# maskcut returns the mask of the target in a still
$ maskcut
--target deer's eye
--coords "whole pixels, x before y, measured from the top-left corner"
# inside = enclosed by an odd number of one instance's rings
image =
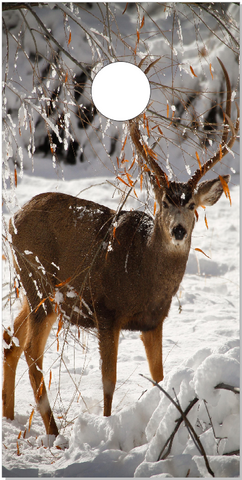
[[[167,210],[168,206],[167,202],[163,201],[162,204],[163,204],[163,208],[166,208]]]
[[[189,210],[194,210],[195,206],[195,203],[191,203],[189,206]]]

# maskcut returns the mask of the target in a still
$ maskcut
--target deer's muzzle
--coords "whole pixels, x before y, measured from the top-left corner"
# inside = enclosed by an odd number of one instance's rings
[[[175,239],[179,241],[183,240],[187,233],[186,229],[180,224],[179,224],[173,228],[172,231],[172,235]]]

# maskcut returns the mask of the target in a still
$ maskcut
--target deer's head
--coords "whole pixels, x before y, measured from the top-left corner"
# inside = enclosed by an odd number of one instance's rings
[[[220,178],[215,178],[217,179],[204,181],[199,184],[195,190],[187,183],[170,182],[168,186],[161,186],[158,192],[156,188],[156,198],[159,204],[159,217],[162,227],[163,233],[166,237],[166,241],[176,246],[189,246],[192,232],[195,222],[195,212],[199,206],[210,206],[216,203],[223,193],[223,187]],[[228,183],[230,179],[230,175],[227,175],[222,178]]]
[[[223,193],[224,187],[230,180],[230,175],[226,175],[215,179],[199,182],[206,173],[228,153],[236,138],[239,128],[239,109],[237,105],[237,119],[235,128],[231,120],[231,87],[228,74],[222,62],[218,59],[224,72],[227,88],[226,111],[224,114],[224,125],[221,143],[218,150],[215,154],[196,170],[192,177],[186,183],[178,182],[169,182],[166,174],[160,167],[155,159],[154,152],[150,150],[141,137],[137,119],[130,121],[130,134],[140,158],[142,158],[142,165],[145,160],[146,170],[149,174],[159,208],[157,215],[159,219],[161,227],[166,238],[166,242],[177,247],[181,247],[190,246],[191,236],[195,221],[195,211],[200,206],[210,206],[215,204],[219,199]],[[229,131],[231,131],[231,136],[228,141]]]

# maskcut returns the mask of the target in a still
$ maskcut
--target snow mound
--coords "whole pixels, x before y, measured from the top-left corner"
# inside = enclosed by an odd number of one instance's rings
[[[158,387],[149,388],[136,403],[107,418],[88,413],[80,414],[76,420],[68,442],[61,434],[52,447],[53,441],[48,443],[48,438],[28,439],[28,444],[32,444],[31,455],[23,438],[18,440],[21,462],[19,474],[23,474],[25,468],[30,470],[37,467],[35,455],[40,459],[40,454],[48,445],[54,456],[51,456],[51,463],[47,465],[47,455],[44,463],[39,463],[38,476],[50,475],[56,477],[78,476],[109,477],[184,477],[188,474],[194,477],[209,476],[203,457],[192,440],[183,421],[173,436],[180,414],[178,410]],[[194,399],[198,399],[186,416],[199,437],[207,456],[210,467],[216,476],[223,477],[239,476],[239,457],[235,454],[239,448],[239,395],[232,391],[213,388],[223,383],[239,388],[239,365],[238,358],[239,340],[235,339],[215,349],[203,348],[180,366],[173,369],[160,385],[180,406],[184,412]],[[12,442],[3,454],[5,475],[10,476],[14,473],[11,469],[11,457],[16,455],[16,421],[12,421]],[[60,450],[60,442],[68,448]],[[169,453],[167,449],[168,441],[171,437]],[[3,428],[3,434],[9,430]],[[59,445],[57,457],[55,453]]]

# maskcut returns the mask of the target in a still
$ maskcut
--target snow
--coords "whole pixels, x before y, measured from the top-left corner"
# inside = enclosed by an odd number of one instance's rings
[[[30,430],[29,419],[35,405],[25,360],[22,355],[17,368],[15,398],[15,420],[2,419],[2,453],[3,477],[159,477],[210,477],[203,458],[191,438],[183,422],[174,437],[169,455],[164,459],[159,459],[162,449],[175,428],[180,414],[167,397],[140,374],[150,377],[148,366],[139,332],[122,332],[120,336],[116,387],[111,418],[102,417],[102,387],[98,343],[95,331],[88,333],[73,327],[60,330],[57,343],[58,325],[55,324],[48,340],[44,360],[44,374],[49,398],[60,432],[57,438],[46,436],[42,420],[35,408]],[[198,435],[206,452],[210,466],[216,477],[239,477],[239,455],[233,455],[239,448],[239,395],[231,391],[213,388],[222,383],[239,388],[239,299],[240,295],[239,280],[239,174],[238,145],[235,145],[235,159],[229,154],[212,175],[226,173],[233,167],[235,172],[229,185],[232,203],[223,195],[216,205],[206,208],[207,230],[203,208],[199,210],[199,219],[193,233],[191,250],[184,278],[165,322],[163,337],[164,379],[161,385],[185,410],[194,398],[199,398],[187,416]],[[116,209],[123,199],[119,192],[110,159],[105,158],[103,149],[94,142],[99,158],[94,156],[93,149],[87,146],[91,161],[70,166],[62,162],[53,168],[51,156],[35,155],[32,170],[32,158],[28,157],[29,138],[25,123],[30,120],[27,101],[17,105],[16,123],[23,127],[21,136],[17,138],[23,157],[23,175],[18,177],[17,187],[9,181],[13,176],[13,164],[8,164],[4,181],[4,192],[7,209],[4,204],[4,222],[8,222],[10,215],[36,194],[51,191],[57,191],[82,197]],[[238,78],[233,56],[223,43],[217,44],[214,35],[209,38],[210,58],[203,65],[197,54],[200,35],[204,34],[202,22],[194,42],[193,18],[182,24],[176,18],[179,42],[175,45],[181,68],[174,78],[174,87],[182,86],[184,79],[188,89],[206,90],[208,95],[196,99],[196,110],[205,111],[210,108],[211,92],[220,88],[220,78],[214,74],[214,84],[209,71],[209,62],[216,66],[215,56],[221,57],[229,70],[234,89]],[[3,326],[11,326],[20,306],[21,298],[8,303],[9,285],[13,280],[13,273],[7,260],[3,260]],[[172,80],[169,69],[171,33],[167,27],[172,25],[173,17],[167,10],[159,21],[167,36],[162,45],[162,63],[166,77],[158,72],[156,78],[160,79],[166,88]],[[66,41],[56,11],[42,7],[42,19],[61,42]],[[176,146],[171,143],[167,149],[171,163],[180,179],[186,178],[191,165],[184,166],[183,154],[178,157]],[[136,39],[136,16],[122,16],[124,4],[115,11],[117,23],[128,35],[131,28]],[[28,58],[19,51],[18,75],[27,79],[25,85],[27,91],[32,92],[30,75],[24,76],[24,70],[29,72]],[[124,208],[139,208],[145,200],[144,186],[142,191],[135,187],[139,201],[132,194]],[[89,43],[76,36],[75,51],[83,47],[83,61],[90,62]],[[151,54],[156,55],[161,37],[147,40]],[[8,107],[16,108],[14,91],[8,93]],[[8,142],[5,147],[5,156],[12,158],[14,147]],[[26,53],[31,54],[32,38],[27,30]],[[81,17],[83,24],[88,22],[88,13],[82,10]],[[38,45],[39,51],[45,54],[45,43],[41,39]],[[186,151],[194,156],[194,143],[190,142]],[[160,103],[159,90],[153,89],[153,98]],[[93,35],[98,32],[99,22],[93,20]],[[38,141],[42,131],[37,126],[34,131]],[[170,104],[177,108],[171,94],[167,91]],[[58,133],[57,128],[49,118],[48,125]],[[170,129],[165,129],[173,140],[176,134]],[[31,115],[36,119],[36,110],[41,106],[35,105]],[[154,27],[146,17],[146,29]],[[72,39],[75,35],[75,25],[71,23]],[[191,75],[190,64],[199,78]],[[115,45],[117,54],[121,55],[120,46]],[[111,124],[110,136],[116,131]],[[199,252],[196,248],[202,250],[209,258]],[[166,101],[162,107],[166,113]],[[67,65],[73,66],[68,58]]]

